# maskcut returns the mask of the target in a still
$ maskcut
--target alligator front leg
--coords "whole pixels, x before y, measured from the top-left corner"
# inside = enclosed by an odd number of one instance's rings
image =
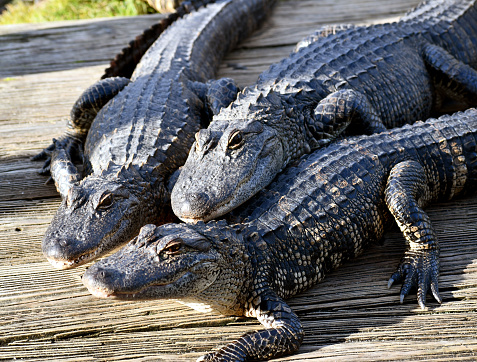
[[[388,179],[385,194],[386,203],[405,237],[408,248],[397,269],[388,282],[388,288],[395,282],[403,281],[400,298],[401,303],[412,287],[417,287],[417,298],[421,309],[425,308],[426,296],[429,286],[437,302],[442,303],[438,290],[439,260],[439,247],[429,217],[421,208],[430,198],[430,194],[426,178],[426,173],[421,165],[414,161],[405,161],[394,166]]]
[[[89,87],[83,92],[74,105],[71,111],[68,127],[64,135],[59,140],[54,140],[52,144],[37,155],[32,158],[34,160],[46,159],[44,166],[40,172],[42,174],[48,174],[50,171],[50,164],[52,161],[52,154],[54,150],[58,148],[62,149],[71,161],[77,160],[82,161],[83,151],[83,145],[91,125],[97,114],[105,104],[122,90],[130,81],[128,78],[116,77],[101,80]]]
[[[299,348],[303,340],[304,332],[301,323],[296,315],[286,303],[271,291],[258,298],[258,301],[253,301],[249,311],[249,315],[257,318],[267,329],[253,332],[246,334],[237,340],[229,344],[217,351],[201,357],[196,361],[232,362],[236,362],[256,360],[264,360],[290,354],[296,352]]]
[[[424,60],[427,65],[436,90],[438,97],[443,96],[448,97],[456,101],[465,103],[469,106],[477,106],[477,71],[471,67],[453,57],[453,56],[443,49],[435,45],[428,44],[424,46],[423,53]],[[437,103],[440,103],[438,98]]]
[[[51,169],[50,167],[51,176],[55,182],[56,189],[60,194],[63,199],[67,198],[68,193],[71,188],[82,179],[76,167],[70,159],[65,150],[57,145],[55,145],[55,149],[52,151],[51,158]]]
[[[311,144],[312,148],[318,148],[342,134],[349,128],[353,128],[357,126],[362,126],[360,133],[377,133],[387,130],[380,117],[365,95],[352,89],[343,89],[332,93],[319,102],[312,115],[306,122],[306,127],[312,139]]]

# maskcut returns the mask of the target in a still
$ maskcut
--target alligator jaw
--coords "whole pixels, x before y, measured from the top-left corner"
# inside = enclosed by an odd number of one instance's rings
[[[48,262],[56,269],[62,270],[69,269],[78,265],[79,261],[78,263],[77,260],[73,261],[69,261],[65,260],[61,261],[47,258]]]
[[[92,285],[88,280],[89,278],[83,276],[83,283],[91,294],[96,297],[106,299],[104,298],[123,300],[128,300],[137,299],[140,294],[145,288],[139,291],[135,292],[116,292],[107,288],[104,288]]]
[[[100,277],[104,277],[104,271],[95,265],[86,271],[82,278],[82,281],[84,285],[93,296],[100,298],[105,298],[123,300],[156,299],[161,299],[161,295],[166,298],[172,291],[176,289],[176,285],[180,283],[183,279],[186,279],[192,275],[187,269],[175,279],[169,282],[163,283],[155,283],[148,285],[147,284],[136,290],[126,291],[115,290],[114,285],[106,285]]]
[[[236,198],[233,193],[226,202],[219,205],[215,208],[211,210],[207,213],[200,214],[196,217],[184,217],[182,213],[179,218],[182,221],[189,224],[196,224],[201,221],[206,222],[213,220],[222,216],[228,212],[229,210],[234,208],[236,203],[237,203]],[[248,181],[249,177],[247,180]]]
[[[94,296],[98,298],[114,298],[115,296],[114,292],[109,291],[98,288],[91,288],[91,289],[85,284],[86,288],[87,287],[89,292]]]
[[[172,286],[175,282],[170,283],[161,285],[162,284],[158,284],[152,285],[145,287],[138,291],[134,292],[120,292],[110,290],[107,288],[96,287],[88,283],[88,278],[83,277],[83,283],[91,294],[96,297],[105,299],[105,298],[121,300],[129,300],[148,299],[140,297],[143,295],[146,290],[151,289],[159,289],[162,287]]]
[[[82,265],[90,261],[94,258],[97,253],[96,254],[96,251],[82,255],[74,260],[65,260],[67,259],[60,260],[52,258],[47,258],[48,262],[56,269],[63,270],[74,268],[78,266]]]

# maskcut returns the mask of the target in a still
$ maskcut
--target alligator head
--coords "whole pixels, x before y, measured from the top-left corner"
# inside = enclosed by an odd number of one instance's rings
[[[130,240],[137,232],[137,219],[142,217],[139,211],[139,198],[132,191],[122,184],[98,177],[90,176],[74,184],[63,198],[62,202],[45,235],[42,244],[42,251],[51,264],[58,269],[65,269],[74,267],[87,262],[100,255]]]
[[[177,299],[195,309],[203,311],[215,310],[229,314],[244,283],[244,259],[243,244],[234,243],[214,232],[206,232],[207,236],[201,232],[196,231],[193,226],[182,224],[169,224],[158,227],[150,224],[143,227],[137,237],[116,253],[96,263],[87,270],[83,277],[83,283],[94,296],[105,298],[126,299]],[[240,251],[241,257],[233,251]]]
[[[199,131],[196,135],[196,140],[191,149],[187,160],[182,169],[171,195],[171,202],[174,213],[182,220],[188,222],[207,221],[220,216],[240,205],[272,181],[275,176],[287,163],[287,153],[296,141],[285,143],[279,130],[274,125],[278,123],[289,123],[286,108],[277,95],[270,94],[266,96],[259,95],[254,105],[238,100],[215,116],[208,129]]]

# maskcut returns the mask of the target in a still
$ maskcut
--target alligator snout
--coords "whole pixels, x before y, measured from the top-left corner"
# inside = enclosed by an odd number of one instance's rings
[[[71,249],[74,248],[78,241],[61,237],[46,235],[42,243],[42,251],[44,255],[53,266],[58,269],[65,269],[71,267],[75,260],[71,258]]]
[[[179,193],[173,193],[172,205],[174,213],[182,220],[188,222],[194,222],[204,218],[202,216],[209,214],[210,210],[210,201],[209,197],[206,193],[202,192],[195,193],[193,192],[187,192],[187,193],[176,195]]]
[[[113,286],[115,281],[120,280],[121,275],[118,275],[118,271],[114,269],[106,268],[97,265],[93,265],[86,271],[82,278],[82,283],[86,286],[90,293],[97,297],[104,298],[112,296],[113,292]]]

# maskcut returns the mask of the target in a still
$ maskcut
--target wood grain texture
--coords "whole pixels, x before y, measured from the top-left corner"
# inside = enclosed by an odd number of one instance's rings
[[[198,313],[173,301],[149,302],[115,302],[93,298],[80,283],[84,268],[66,271],[55,271],[43,258],[40,245],[42,237],[59,204],[59,197],[53,185],[45,185],[46,177],[36,174],[41,165],[28,159],[62,134],[72,105],[81,92],[100,77],[110,58],[144,28],[158,20],[160,15],[132,18],[105,19],[0,27],[0,360],[65,361],[191,361],[205,352],[218,347],[246,332],[261,327],[256,321]],[[433,206],[429,211],[442,246],[440,285],[443,301],[441,306],[429,300],[429,311],[418,310],[414,294],[399,305],[399,287],[387,289],[386,285],[404,250],[404,241],[396,228],[387,234],[384,244],[374,246],[362,256],[329,275],[322,284],[288,301],[304,323],[306,335],[301,352],[282,361],[319,361],[477,360],[477,352],[477,196]],[[366,23],[395,20],[418,1],[362,0],[289,0],[280,2],[267,25],[223,61],[218,75],[235,77],[241,85],[251,84],[260,72],[289,53],[296,42],[321,25],[340,22]]]

